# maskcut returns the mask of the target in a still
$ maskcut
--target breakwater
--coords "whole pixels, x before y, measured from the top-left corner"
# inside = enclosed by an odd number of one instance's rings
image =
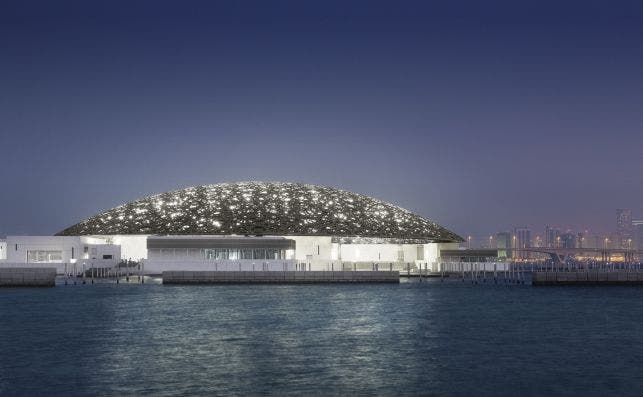
[[[56,270],[55,268],[10,268],[0,268],[0,287],[55,287]]]

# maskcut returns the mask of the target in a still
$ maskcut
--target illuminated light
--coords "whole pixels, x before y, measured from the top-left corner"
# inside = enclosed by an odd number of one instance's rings
[[[180,233],[188,225],[199,228],[201,234],[251,234],[257,225],[263,228],[262,234],[287,235],[353,235],[432,241],[462,241],[459,237],[431,221],[401,208],[366,196],[331,188],[311,185],[287,183],[243,182],[201,186],[152,196],[111,209],[77,224],[63,231],[58,235],[153,233],[164,234]],[[291,206],[293,198],[301,208]]]

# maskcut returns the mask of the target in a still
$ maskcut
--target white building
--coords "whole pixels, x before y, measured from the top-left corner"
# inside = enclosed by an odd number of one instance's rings
[[[365,269],[394,267],[398,269],[415,268],[421,264],[436,271],[440,247],[454,248],[463,239],[434,222],[396,206],[365,196],[332,188],[301,184],[269,182],[242,182],[202,186],[154,195],[110,209],[70,227],[53,236],[8,236],[0,246],[0,258],[4,263],[55,264],[61,273],[72,268],[78,271],[92,267],[113,267],[123,260],[142,263],[146,274],[158,274],[165,270],[278,270],[287,269],[336,270],[342,268]]]

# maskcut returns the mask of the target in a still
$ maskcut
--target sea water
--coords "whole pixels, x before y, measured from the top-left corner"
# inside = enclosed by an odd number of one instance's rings
[[[44,289],[0,289],[0,395],[268,395],[584,395],[643,395],[643,287],[548,287],[432,280],[397,284],[251,285],[171,286],[154,284],[105,284],[66,286]]]

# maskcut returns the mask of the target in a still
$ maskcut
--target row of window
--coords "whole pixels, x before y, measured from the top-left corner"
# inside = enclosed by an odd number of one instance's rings
[[[42,262],[43,263],[58,263],[62,262],[62,251],[56,251],[34,250],[27,250],[27,262],[32,263]]]
[[[158,249],[149,249],[150,257],[153,258],[159,257],[161,258],[188,257],[196,259],[217,260],[238,260],[243,259],[247,260],[264,259],[287,259],[287,251],[273,248],[247,249],[237,248],[239,249],[231,248],[198,249],[186,248],[162,248]]]
[[[283,250],[267,248],[267,249],[204,249],[205,259],[220,260],[257,259],[285,259],[285,251]]]

